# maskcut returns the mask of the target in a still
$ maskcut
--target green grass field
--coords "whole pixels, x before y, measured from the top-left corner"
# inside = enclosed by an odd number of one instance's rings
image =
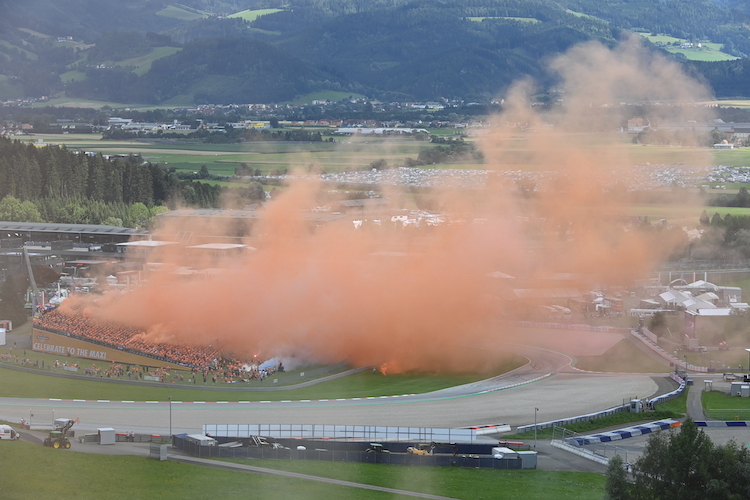
[[[586,18],[597,20],[606,24],[608,24],[608,22],[600,18],[586,14],[574,11],[567,9],[567,13],[573,15],[577,17]]]
[[[192,21],[203,18],[208,17],[209,13],[202,12],[195,9],[189,9],[174,5],[170,5],[155,13],[160,16],[175,18],[184,21]]]
[[[0,469],[2,476],[0,495],[4,500],[75,499],[80,500],[154,498],[165,500],[178,499],[233,499],[262,498],[266,500],[285,500],[297,498],[308,500],[367,500],[406,499],[411,497],[296,478],[238,472],[131,456],[113,456],[54,450],[22,441],[0,441]],[[280,461],[252,460],[253,465],[373,485],[469,500],[498,500],[522,498],[530,500],[556,500],[561,499],[598,500],[602,498],[605,478],[601,474],[528,470],[508,471],[426,467],[407,467],[376,464],[334,463],[307,461]]]
[[[268,8],[270,9],[245,10],[234,14],[232,14],[227,17],[234,18],[241,18],[247,22],[251,22],[255,20],[261,16],[283,11],[283,9]]]
[[[516,17],[506,17],[467,17],[468,20],[476,22],[480,22],[486,19],[497,19],[510,20],[522,22],[533,23],[537,23],[542,22],[536,18]]]
[[[180,51],[182,48],[165,46],[163,47],[156,47],[148,54],[138,57],[117,62],[116,65],[122,67],[134,67],[133,72],[141,76],[149,71],[153,62],[157,59],[172,55]]]
[[[321,92],[316,92],[299,96],[291,101],[283,103],[281,104],[307,104],[317,100],[326,100],[336,102],[351,97],[356,98],[365,97],[364,95],[355,93],[338,91],[319,91]]]
[[[211,174],[233,175],[235,167],[240,163],[245,163],[266,173],[275,169],[287,169],[290,173],[296,169],[306,172],[311,163],[322,165],[327,172],[339,172],[351,168],[366,168],[371,162],[383,158],[391,165],[402,163],[406,157],[416,158],[422,149],[432,147],[429,143],[400,138],[394,139],[370,138],[366,141],[347,138],[336,138],[342,142],[333,143],[266,142],[212,145],[208,144],[159,144],[135,141],[100,141],[98,135],[74,134],[66,135],[38,134],[28,137],[31,143],[40,139],[49,144],[65,144],[68,149],[91,151],[107,154],[140,154],[148,161],[165,164],[185,172],[196,172],[205,164]]]
[[[739,149],[727,150],[717,150],[714,154],[714,164],[739,167],[746,166],[750,166],[750,148],[737,148]]]
[[[339,464],[315,461],[284,461],[253,460],[252,465],[342,480],[346,480],[386,487],[393,487],[459,499],[523,499],[570,498],[581,499],[602,497],[604,476],[596,474],[572,472],[552,472],[533,470],[503,471],[495,470],[477,470],[458,468],[398,466],[371,464]],[[582,490],[590,487],[589,493]]]
[[[702,394],[702,403],[705,413],[709,417],[727,421],[741,420],[743,421],[750,420],[750,406],[746,398],[734,396],[729,396],[726,392],[714,390],[712,391],[704,391]]]
[[[123,109],[127,108],[137,110],[151,110],[163,108],[163,105],[144,105],[92,100],[77,98],[69,98],[62,93],[59,97],[42,102],[34,102],[31,107],[42,107],[53,106],[64,107],[85,108],[100,109],[105,106],[115,109]]]
[[[75,81],[79,82],[84,80],[88,77],[84,72],[76,70],[72,70],[64,73],[60,75],[61,81],[64,83],[69,83]]]

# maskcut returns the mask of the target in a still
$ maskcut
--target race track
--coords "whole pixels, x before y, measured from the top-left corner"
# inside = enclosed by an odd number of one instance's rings
[[[136,402],[65,400],[47,400],[16,398],[0,398],[0,419],[18,423],[22,417],[28,419],[31,409],[53,411],[56,417],[81,418],[75,428],[80,432],[94,431],[102,427],[113,427],[119,432],[130,430],[141,433],[167,434],[171,428],[172,432],[198,432],[203,424],[234,424],[249,423],[366,425],[450,428],[502,423],[514,426],[532,424],[536,407],[538,423],[595,412],[621,404],[634,397],[648,398],[665,391],[667,384],[658,384],[656,379],[665,375],[592,373],[582,372],[571,367],[572,358],[559,350],[518,344],[504,347],[530,359],[528,364],[507,374],[483,381],[425,394],[377,398],[358,398],[338,400],[255,402],[222,400],[228,396],[226,392],[206,393],[220,399],[203,402]],[[565,332],[572,355],[577,355],[606,347],[622,339],[622,335],[582,332]]]

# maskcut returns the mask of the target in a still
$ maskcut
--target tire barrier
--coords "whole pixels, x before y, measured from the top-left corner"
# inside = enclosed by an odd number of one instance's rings
[[[569,418],[556,420],[521,426],[516,429],[517,434],[533,431],[535,427],[539,429],[562,426],[574,423],[589,421],[599,418],[630,410],[630,403],[624,405],[593,413]],[[658,396],[648,401],[650,405],[654,405],[667,402],[681,395],[686,387],[686,381],[674,373],[670,373],[670,377],[681,385],[677,389],[669,393]]]
[[[744,421],[704,421],[700,422],[695,422],[698,427],[750,427],[750,422]]]
[[[565,439],[566,443],[576,446],[583,446],[598,443],[603,443],[616,441],[678,427],[682,424],[678,421],[673,419],[666,419],[646,424],[603,433],[584,436],[578,436]]]

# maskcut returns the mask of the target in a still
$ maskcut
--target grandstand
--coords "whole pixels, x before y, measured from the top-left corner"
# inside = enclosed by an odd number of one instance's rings
[[[63,312],[59,308],[47,312],[34,320],[33,350],[96,360],[182,369],[202,373],[204,377],[212,377],[215,381],[231,383],[265,378],[281,368],[281,364],[262,363],[258,358],[246,361],[238,360],[224,354],[217,348],[210,346],[184,345],[149,341],[145,331],[123,325],[96,320],[81,314]]]

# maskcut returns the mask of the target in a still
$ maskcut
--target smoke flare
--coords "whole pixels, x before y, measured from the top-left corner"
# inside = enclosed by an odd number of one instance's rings
[[[613,134],[624,118],[616,113],[622,102],[672,102],[663,108],[671,115],[702,112],[690,103],[707,95],[703,87],[685,76],[677,65],[629,40],[611,50],[593,42],[576,47],[550,65],[559,75],[565,101],[558,111],[542,115],[531,104],[529,82],[520,83],[507,95],[504,113],[491,119],[497,124],[477,141],[492,179],[481,190],[446,186],[430,193],[431,206],[438,207],[446,222],[438,226],[410,225],[389,218],[412,200],[409,193],[392,188],[386,192],[391,205],[379,215],[362,216],[363,224],[355,230],[350,219],[324,224],[312,231],[304,215],[326,187],[315,180],[299,179],[268,205],[246,242],[258,250],[217,264],[206,261],[197,266],[227,269],[206,280],[176,280],[173,270],[187,264],[184,249],[175,244],[154,256],[153,261],[168,264],[151,276],[149,283],[126,294],[108,294],[88,307],[90,314],[144,328],[154,340],[171,338],[174,342],[216,344],[238,356],[295,356],[321,362],[347,361],[354,366],[385,366],[388,373],[412,370],[437,371],[467,371],[493,366],[496,353],[481,348],[489,343],[500,346],[508,336],[509,323],[529,312],[522,302],[510,299],[513,282],[496,276],[511,275],[526,288],[548,288],[553,273],[567,273],[576,287],[623,284],[643,275],[677,243],[624,223],[629,213],[627,196],[617,196],[612,188],[616,181],[627,183],[631,163],[620,135]],[[181,230],[201,234],[202,228],[165,223],[154,233],[154,239],[170,239]]]

